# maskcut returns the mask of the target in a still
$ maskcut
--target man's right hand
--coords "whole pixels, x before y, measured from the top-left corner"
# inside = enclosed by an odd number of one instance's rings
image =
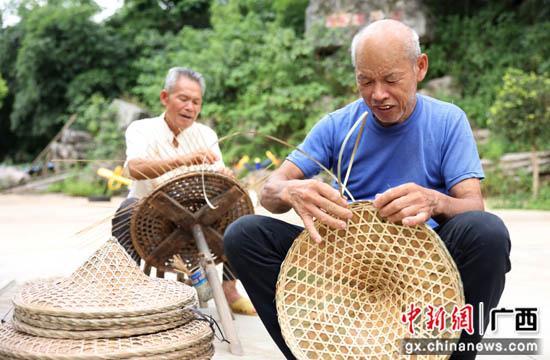
[[[206,164],[212,164],[219,160],[218,156],[212,151],[208,149],[199,150],[189,154],[183,155],[178,159],[179,166],[186,166]]]
[[[352,219],[353,214],[349,209],[346,199],[341,196],[338,191],[329,185],[316,180],[289,180],[281,193],[281,199],[292,207],[302,219],[305,227],[314,241],[319,243],[323,240],[314,225],[314,219],[318,219],[321,222],[335,229],[346,229],[346,220]]]

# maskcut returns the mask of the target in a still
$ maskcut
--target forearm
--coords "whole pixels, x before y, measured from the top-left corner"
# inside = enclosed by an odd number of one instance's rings
[[[484,211],[484,203],[481,194],[470,194],[463,196],[465,197],[458,198],[443,194],[435,190],[431,190],[435,195],[435,199],[436,203],[434,209],[433,217],[439,222],[449,219],[461,213],[469,211]]]
[[[129,174],[133,179],[138,180],[152,179],[160,176],[167,172],[176,168],[183,165],[178,158],[172,158],[164,160],[155,160],[135,159],[128,161],[128,170]]]
[[[278,178],[270,178],[264,185],[260,193],[260,201],[261,205],[269,211],[273,213],[283,213],[289,211],[291,207],[290,203],[285,195],[288,190],[289,184],[297,180],[289,180]]]

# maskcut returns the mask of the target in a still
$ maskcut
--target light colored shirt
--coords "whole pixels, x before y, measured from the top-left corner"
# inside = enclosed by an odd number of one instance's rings
[[[219,170],[224,167],[216,133],[206,125],[195,122],[189,127],[175,136],[166,123],[164,113],[157,117],[133,121],[126,130],[126,157],[125,168],[127,172],[128,161],[133,159],[156,160],[164,160],[192,153],[199,150],[210,149],[220,158],[215,164],[207,165],[183,166],[165,173],[153,179],[147,180],[134,180],[130,186],[130,191],[128,197],[142,198],[152,192],[156,187],[172,178],[185,172],[203,170]],[[173,143],[174,137],[177,141],[177,147]]]

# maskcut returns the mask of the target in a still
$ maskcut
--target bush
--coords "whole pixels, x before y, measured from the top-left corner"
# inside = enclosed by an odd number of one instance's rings
[[[4,98],[7,94],[8,92],[8,88],[6,83],[4,79],[3,79],[0,74],[0,108],[2,107],[2,103]]]
[[[510,69],[503,75],[503,84],[494,103],[490,109],[490,126],[495,133],[501,134],[510,141],[521,142],[534,149],[541,149],[549,145],[550,133],[550,79],[547,74],[538,75],[533,72],[526,73],[518,69]]]
[[[261,14],[242,11],[242,4],[237,1],[229,1],[226,5],[214,4],[212,10],[212,30],[183,29],[166,49],[155,57],[144,59],[140,64],[142,74],[133,93],[157,112],[161,111],[158,98],[162,80],[169,67],[178,65],[189,66],[204,74],[206,78],[207,88],[202,114],[202,121],[213,125],[220,136],[240,131],[255,130],[263,134],[275,136],[293,143],[299,143],[311,126],[326,112],[334,109],[332,101],[325,101],[330,94],[334,99],[342,93],[333,90],[332,85],[325,78],[335,69],[325,69],[315,57],[313,45],[309,41],[298,36],[292,29],[283,27],[275,21],[265,21]],[[280,157],[289,150],[259,137],[249,137],[240,142],[232,141],[230,146],[223,150],[226,162],[236,161],[243,155],[263,158],[266,150],[270,150]],[[337,71],[349,70],[349,77],[353,79],[352,69],[341,64]],[[349,64],[347,57],[344,64]]]
[[[87,197],[91,196],[110,195],[110,192],[106,188],[106,180],[100,178],[94,174],[90,167],[80,170],[72,176],[62,181],[52,184],[48,188],[49,192],[63,193],[67,195]]]
[[[77,120],[75,125],[80,128],[89,132],[94,138],[94,145],[86,157],[92,161],[108,159],[117,162],[124,161],[125,157],[125,145],[124,132],[120,127],[117,120],[116,111],[111,105],[110,101],[95,93],[91,98],[77,109]]]
[[[539,75],[532,72],[528,74],[518,69],[508,69],[503,78],[503,86],[497,95],[497,99],[490,110],[491,115],[490,123],[497,134],[502,134],[507,140],[521,143],[527,145],[532,153],[533,177],[532,193],[533,197],[537,197],[539,189],[539,168],[536,161],[536,152],[550,145],[550,79],[547,74]]]
[[[550,70],[550,49],[547,45],[550,41],[550,21],[531,22],[522,18],[516,13],[495,2],[490,6],[479,9],[471,16],[453,15],[436,17],[434,40],[425,48],[430,58],[429,79],[449,74],[455,78],[462,87],[462,98],[454,102],[464,109],[475,127],[487,127],[488,110],[494,100],[503,75],[508,68],[512,67],[543,73]]]

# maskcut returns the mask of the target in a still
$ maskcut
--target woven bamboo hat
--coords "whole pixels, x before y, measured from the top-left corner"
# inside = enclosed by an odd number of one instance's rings
[[[459,338],[460,332],[452,331],[449,322],[444,331],[428,330],[420,319],[415,323],[415,335],[409,334],[406,324],[401,321],[401,316],[413,304],[424,311],[428,305],[444,308],[447,314],[451,314],[453,307],[465,305],[461,280],[456,266],[442,241],[435,232],[426,226],[407,227],[389,223],[380,218],[371,202],[358,202],[350,205],[353,215],[346,230],[333,230],[317,221],[316,226],[324,240],[321,244],[314,243],[306,230],[295,240],[282,265],[277,285],[276,300],[279,321],[283,336],[290,349],[298,359],[393,359],[406,358],[401,353],[401,339],[406,338]],[[446,359],[446,355],[429,357],[433,359]]]
[[[40,315],[59,316],[86,319],[115,318],[124,318],[161,313],[176,309],[196,305],[196,298],[195,291],[190,287],[180,282],[151,278],[145,275],[137,266],[115,239],[111,239],[94,254],[68,278],[49,281],[36,281],[23,286],[20,292],[13,299],[16,311]]]
[[[168,280],[150,278],[144,275],[115,239],[111,239],[68,278],[53,279],[27,283],[14,298],[14,315],[12,320],[0,326],[0,358],[31,359],[200,359],[210,358],[213,353],[212,339],[214,334],[208,323],[199,320],[191,308],[196,305],[195,291],[185,284]]]

